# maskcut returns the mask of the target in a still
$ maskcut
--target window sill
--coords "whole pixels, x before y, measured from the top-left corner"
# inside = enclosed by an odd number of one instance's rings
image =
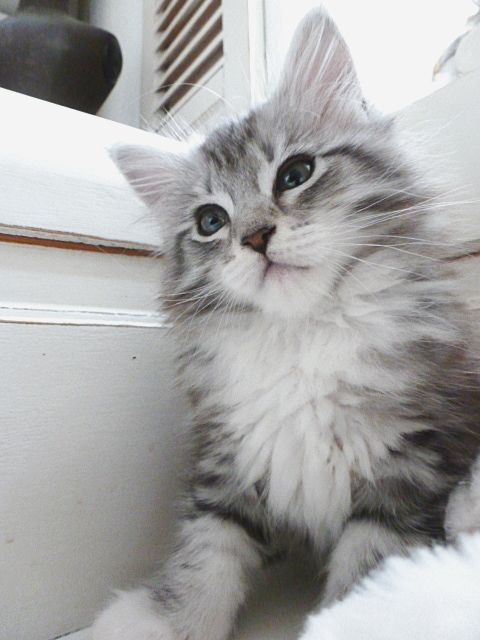
[[[0,172],[3,196],[0,205],[0,234],[23,238],[35,237],[51,241],[75,242],[106,247],[121,247],[139,251],[146,251],[159,246],[160,238],[143,205],[137,200],[108,156],[108,148],[118,142],[139,143],[166,149],[174,147],[174,142],[156,135],[72,110],[6,90],[0,90],[0,102],[2,118],[0,122]]]

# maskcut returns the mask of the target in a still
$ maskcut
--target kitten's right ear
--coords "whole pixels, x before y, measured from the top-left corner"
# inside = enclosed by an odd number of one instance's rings
[[[169,152],[164,152],[153,147],[125,144],[118,144],[109,149],[110,156],[139,197],[150,207],[160,204],[161,200],[172,191],[182,168],[182,161],[179,155]]]
[[[296,30],[287,54],[280,85],[277,89],[276,96],[282,105],[294,109],[310,110],[317,114],[335,100],[341,109],[346,104],[362,105],[362,94],[349,50],[335,23],[321,7],[310,11],[302,20]]]

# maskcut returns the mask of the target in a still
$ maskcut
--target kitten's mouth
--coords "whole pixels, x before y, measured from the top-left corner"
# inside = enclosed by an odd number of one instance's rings
[[[307,270],[308,267],[272,261],[267,257],[264,268],[263,278],[265,279],[272,276],[277,277],[282,277],[288,273],[293,271],[302,270]]]

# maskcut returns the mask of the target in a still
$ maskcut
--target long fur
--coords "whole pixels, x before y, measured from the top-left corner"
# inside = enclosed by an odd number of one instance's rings
[[[468,476],[480,444],[480,390],[469,348],[470,336],[465,312],[454,297],[454,285],[438,250],[442,242],[429,227],[428,219],[440,198],[404,151],[391,121],[365,107],[347,47],[328,16],[315,11],[302,22],[289,53],[283,81],[270,101],[241,119],[222,126],[183,156],[126,146],[113,152],[119,167],[156,214],[163,230],[168,275],[164,287],[164,304],[176,328],[180,381],[190,396],[194,413],[190,442],[193,452],[179,519],[178,545],[158,577],[158,589],[121,596],[97,621],[94,640],[225,640],[245,596],[251,572],[287,551],[293,539],[311,547],[328,573],[323,605],[343,597],[359,579],[388,556],[409,554],[411,548],[445,539],[445,512],[450,495]],[[289,157],[314,157],[314,172],[304,184],[281,193],[276,189],[278,170]],[[195,219],[202,205],[222,206],[229,222],[212,236],[201,235]],[[265,256],[253,249],[252,238],[264,229],[270,233]],[[115,626],[125,606],[137,611],[120,630]]]

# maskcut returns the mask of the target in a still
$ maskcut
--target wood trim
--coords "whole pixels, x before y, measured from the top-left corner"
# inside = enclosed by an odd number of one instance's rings
[[[77,241],[71,241],[31,237],[27,236],[15,235],[0,233],[0,242],[38,246],[49,248],[93,252],[107,254],[118,254],[127,256],[146,257],[151,257],[154,255],[152,251],[141,249],[137,249],[122,247],[117,247],[99,244],[90,244]]]
[[[50,248],[92,252],[106,254],[113,254],[138,257],[155,257],[155,252],[152,250],[110,246],[101,244],[90,244],[77,241],[72,241],[42,238],[9,234],[0,232],[0,242],[16,244],[20,244]],[[460,255],[447,258],[446,261],[453,262],[471,258],[480,258],[480,250],[478,250]]]
[[[59,306],[24,306],[0,304],[0,324],[45,325],[95,327],[113,327],[159,329],[170,329],[172,325],[162,313],[156,312],[137,312],[120,309],[103,309],[83,307]]]

